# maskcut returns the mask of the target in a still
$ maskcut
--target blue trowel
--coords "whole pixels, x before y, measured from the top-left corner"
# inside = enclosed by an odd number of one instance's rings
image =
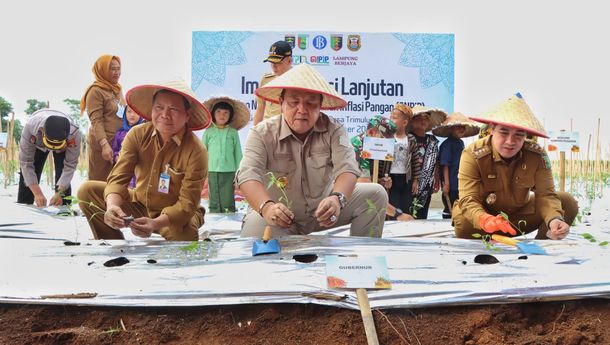
[[[257,240],[253,243],[252,254],[254,256],[265,254],[272,254],[280,252],[280,245],[278,239],[271,239],[271,231],[272,231],[270,226],[266,226],[263,236],[263,240]]]

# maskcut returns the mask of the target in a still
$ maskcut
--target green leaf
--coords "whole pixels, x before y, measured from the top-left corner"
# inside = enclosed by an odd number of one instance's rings
[[[502,217],[506,220],[509,220],[509,216],[504,212],[501,211],[500,213]]]
[[[193,251],[197,249],[199,245],[199,243],[198,241],[194,241],[188,245],[181,247],[180,249],[186,252]]]
[[[472,237],[477,238],[481,238],[482,236],[481,234],[475,233],[471,235]]]
[[[592,235],[589,233],[584,233],[580,235],[582,236],[582,237],[586,239],[589,239],[594,238],[593,235]]]
[[[600,246],[607,246],[609,243],[609,241],[602,241],[604,242],[600,242],[599,245]]]

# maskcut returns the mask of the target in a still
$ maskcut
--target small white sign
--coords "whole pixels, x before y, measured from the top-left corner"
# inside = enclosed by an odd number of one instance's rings
[[[552,152],[552,151],[569,152],[580,152],[579,132],[557,131],[549,131],[549,138],[547,142],[547,151]]]
[[[362,152],[360,157],[364,158],[376,160],[393,161],[395,138],[381,138],[371,137],[365,136],[364,139]]]
[[[391,289],[391,284],[388,272],[386,260],[384,256],[366,257],[352,257],[334,256],[330,255],[325,257],[326,265],[327,282],[328,288],[360,288]]]

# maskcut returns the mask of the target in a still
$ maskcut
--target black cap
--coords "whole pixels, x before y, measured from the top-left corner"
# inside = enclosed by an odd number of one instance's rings
[[[268,57],[262,62],[266,62],[268,61],[272,63],[277,63],[281,61],[286,57],[292,56],[292,47],[288,42],[284,41],[277,41],[270,46]]]
[[[70,122],[66,117],[54,115],[50,115],[46,120],[44,126],[44,134],[43,141],[45,145],[50,149],[60,149],[64,147],[70,132]]]

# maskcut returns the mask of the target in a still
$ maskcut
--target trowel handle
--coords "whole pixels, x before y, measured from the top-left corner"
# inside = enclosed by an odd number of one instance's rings
[[[512,246],[517,246],[518,241],[512,238],[501,235],[496,234],[492,234],[491,238],[496,241],[498,242]]]
[[[266,226],[264,232],[263,236],[263,240],[265,243],[269,241],[271,238],[271,236],[272,230],[270,226]]]

